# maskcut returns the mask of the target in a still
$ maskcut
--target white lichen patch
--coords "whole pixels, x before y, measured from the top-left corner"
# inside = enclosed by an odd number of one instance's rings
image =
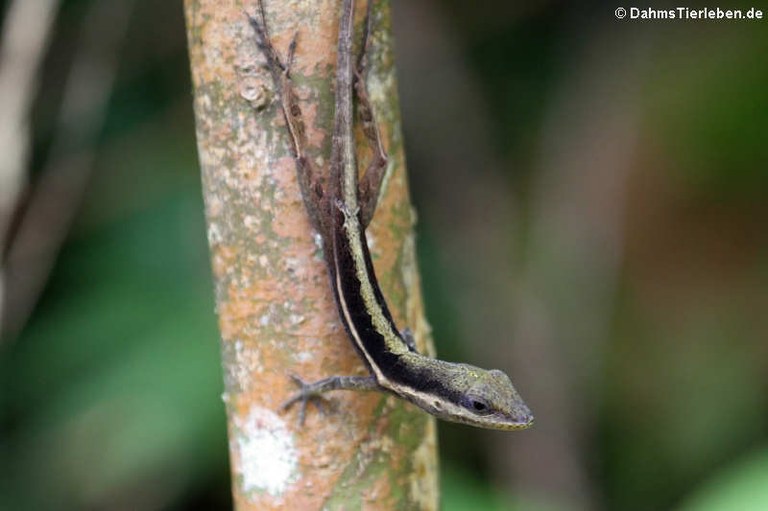
[[[437,469],[436,464],[437,459],[435,455],[436,449],[436,421],[430,417],[427,422],[425,433],[420,444],[413,453],[411,458],[415,466],[409,480],[409,495],[412,502],[417,503],[416,509],[433,509],[433,505],[437,500],[436,493],[438,489]]]
[[[222,242],[223,238],[220,227],[216,222],[210,221],[208,229],[207,234],[209,245],[214,246],[218,245]]]
[[[256,496],[265,492],[276,497],[281,497],[298,477],[298,452],[295,446],[293,437],[282,419],[271,410],[255,405],[244,418],[234,416],[235,433],[231,441],[231,451],[234,455],[237,478],[244,494]]]
[[[314,231],[313,234],[313,240],[315,245],[318,250],[321,250],[323,247],[323,242],[321,234],[318,232]]]
[[[315,354],[307,351],[299,351],[294,354],[294,358],[296,362],[302,363],[306,363],[312,361],[315,356]]]
[[[255,216],[246,214],[243,218],[243,225],[250,230],[254,230],[255,228],[259,228],[260,224],[259,223],[259,219]]]
[[[302,315],[296,314],[291,314],[289,317],[290,324],[293,326],[296,326],[304,322],[306,318]]]
[[[262,369],[261,359],[258,350],[247,349],[245,344],[242,340],[237,339],[230,345],[234,350],[234,360],[232,364],[228,364],[230,376],[238,389],[249,389],[252,384],[251,379],[253,376],[261,373]]]

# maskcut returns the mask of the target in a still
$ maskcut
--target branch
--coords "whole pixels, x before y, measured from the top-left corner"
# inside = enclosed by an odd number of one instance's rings
[[[241,4],[211,0],[185,0],[193,81],[198,143],[221,336],[235,503],[237,509],[433,509],[437,508],[436,445],[434,420],[401,400],[379,393],[335,393],[324,414],[310,407],[304,428],[297,426],[297,412],[279,413],[280,404],[296,390],[288,377],[292,372],[310,381],[335,374],[366,374],[338,319],[320,249],[302,201],[285,126],[272,98],[272,80],[265,68]],[[393,164],[375,218],[368,231],[377,273],[398,324],[411,326],[422,350],[430,351],[429,328],[424,319],[415,260],[411,210],[408,197],[395,86],[388,7],[377,7],[369,81],[372,102]],[[293,72],[305,118],[308,139],[318,164],[327,163],[333,112],[332,89],[339,7],[337,1],[319,0],[291,3],[274,0],[266,5],[273,42],[284,51],[297,30],[298,44]],[[371,156],[360,143],[363,169]]]

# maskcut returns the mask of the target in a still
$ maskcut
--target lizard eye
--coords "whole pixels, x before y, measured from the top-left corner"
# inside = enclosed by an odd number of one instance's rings
[[[463,406],[478,415],[487,415],[493,412],[488,402],[481,398],[476,396],[468,396],[464,401]]]

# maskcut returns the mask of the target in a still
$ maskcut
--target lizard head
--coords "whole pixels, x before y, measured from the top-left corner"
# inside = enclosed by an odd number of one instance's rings
[[[487,370],[466,364],[451,363],[433,359],[421,359],[425,366],[421,366],[419,382],[412,386],[416,391],[404,397],[428,412],[444,420],[490,429],[505,430],[525,429],[531,426],[534,420],[533,415],[516,390],[508,376],[500,370]]]

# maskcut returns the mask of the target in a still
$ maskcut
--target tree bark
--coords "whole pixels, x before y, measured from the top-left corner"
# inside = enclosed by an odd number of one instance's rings
[[[304,427],[298,426],[296,409],[280,413],[280,404],[296,390],[288,375],[295,374],[310,382],[331,375],[366,374],[365,368],[348,341],[337,314],[317,235],[312,230],[301,198],[286,127],[274,98],[273,86],[244,13],[255,10],[255,2],[208,0],[185,0],[185,6],[193,82],[198,144],[221,338],[235,508],[242,510],[291,509],[437,509],[436,437],[434,420],[401,400],[379,393],[332,392],[330,405],[322,412],[310,406]],[[424,318],[414,249],[413,214],[409,203],[395,82],[388,5],[376,5],[368,88],[391,161],[379,206],[368,233],[377,275],[398,324],[411,326],[421,350],[431,352],[430,329]],[[284,54],[295,32],[299,36],[293,73],[305,118],[311,154],[322,167],[328,160],[333,112],[333,76],[340,3],[331,0],[281,1],[266,2],[268,24],[277,49]],[[370,155],[358,132],[362,169]],[[357,6],[358,26],[365,11],[363,4]]]

